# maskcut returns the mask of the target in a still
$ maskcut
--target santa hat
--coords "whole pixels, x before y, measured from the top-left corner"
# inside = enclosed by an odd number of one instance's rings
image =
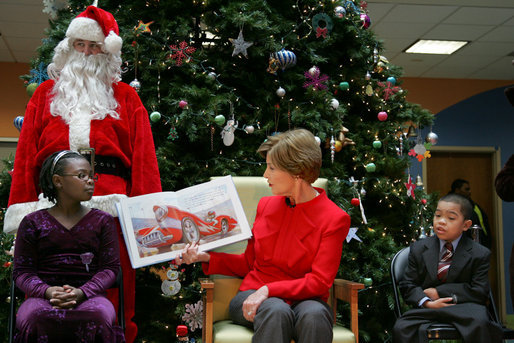
[[[81,13],[71,21],[66,33],[66,37],[70,38],[87,40],[91,41],[100,42],[104,44],[105,51],[115,54],[121,52],[122,40],[119,35],[119,31],[117,23],[112,14],[95,6],[88,6],[85,11]]]

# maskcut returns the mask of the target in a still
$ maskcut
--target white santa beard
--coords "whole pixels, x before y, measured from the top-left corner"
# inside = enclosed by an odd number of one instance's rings
[[[53,88],[54,97],[50,108],[52,115],[61,117],[69,126],[69,137],[70,149],[75,150],[89,147],[89,141],[91,120],[103,120],[108,115],[118,120],[119,115],[116,111],[118,104],[114,96],[112,85],[113,80],[117,80],[117,71],[112,68],[107,54],[87,55],[72,50]]]

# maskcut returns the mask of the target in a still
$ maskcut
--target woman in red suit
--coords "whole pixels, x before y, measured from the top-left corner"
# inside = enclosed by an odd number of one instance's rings
[[[339,267],[343,241],[348,233],[351,217],[329,199],[324,190],[310,186],[318,177],[322,161],[321,150],[312,133],[301,128],[269,137],[257,150],[266,160],[267,166],[264,176],[267,180],[274,196],[261,198],[252,231],[253,237],[248,243],[246,251],[240,255],[212,252],[199,252],[197,243],[186,246],[176,263],[187,263],[202,262],[205,274],[223,274],[244,278],[238,293],[232,300],[230,306],[230,316],[234,322],[254,328],[253,342],[289,342],[293,339],[302,342],[332,343],[332,332],[333,318],[327,302],[329,292]]]

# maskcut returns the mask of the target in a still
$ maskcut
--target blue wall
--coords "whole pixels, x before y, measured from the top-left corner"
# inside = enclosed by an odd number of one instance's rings
[[[501,150],[501,165],[503,166],[512,153],[514,155],[514,109],[508,101],[504,93],[505,86],[481,93],[458,103],[438,113],[432,131],[439,135],[438,146],[479,146],[494,147]],[[508,269],[511,249],[514,239],[514,203],[502,202],[503,210],[503,243],[505,268],[507,313],[510,314],[514,313],[510,296],[509,271]],[[421,163],[414,159],[412,159],[411,175],[422,175]],[[426,137],[431,128],[421,130],[422,137]]]

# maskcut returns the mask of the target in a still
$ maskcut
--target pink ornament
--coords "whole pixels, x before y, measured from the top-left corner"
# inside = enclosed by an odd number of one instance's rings
[[[179,107],[182,109],[183,109],[188,105],[187,101],[183,100],[182,99],[179,103]]]
[[[377,116],[380,121],[384,121],[387,120],[388,116],[387,112],[383,111],[382,111],[378,113],[378,116]]]

